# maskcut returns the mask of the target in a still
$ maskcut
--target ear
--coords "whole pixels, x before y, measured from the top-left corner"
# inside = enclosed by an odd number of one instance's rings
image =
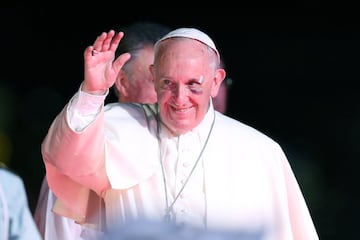
[[[126,75],[123,70],[120,70],[115,82],[115,87],[117,91],[119,96],[126,97],[128,96],[128,91],[127,91],[129,83],[128,79]]]
[[[218,68],[220,69],[217,69],[215,74],[211,90],[211,95],[212,97],[216,97],[217,95],[222,82],[223,82],[226,76],[226,71],[224,69]]]
[[[150,72],[152,76],[152,80],[154,84],[156,90],[156,86],[155,83],[156,85],[155,79],[155,75],[154,70],[155,72],[154,65],[155,64],[151,64],[149,67]]]

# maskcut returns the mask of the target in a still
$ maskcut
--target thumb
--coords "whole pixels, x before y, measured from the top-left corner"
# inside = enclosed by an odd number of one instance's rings
[[[131,57],[130,53],[124,53],[122,54],[116,59],[115,60],[113,63],[113,69],[116,71],[114,72],[119,72],[120,70],[123,66]]]

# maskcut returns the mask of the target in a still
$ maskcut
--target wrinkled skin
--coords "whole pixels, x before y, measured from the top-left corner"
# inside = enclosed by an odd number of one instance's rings
[[[211,98],[217,96],[221,82],[224,80],[226,74],[224,69],[218,67],[217,58],[215,52],[211,52],[207,46],[195,40],[183,38],[177,38],[175,39],[168,39],[160,43],[158,52],[155,55],[154,65],[150,65],[150,70],[153,76],[161,118],[162,122],[172,131],[176,134],[181,134],[191,130],[199,124],[204,117],[209,107]],[[129,60],[131,54],[125,53],[115,59],[115,51],[123,36],[122,31],[117,34],[112,30],[106,33],[105,32],[98,36],[93,45],[86,48],[84,52],[85,70],[85,77],[82,90],[92,94],[104,94],[109,88],[113,86],[120,71],[125,62]]]

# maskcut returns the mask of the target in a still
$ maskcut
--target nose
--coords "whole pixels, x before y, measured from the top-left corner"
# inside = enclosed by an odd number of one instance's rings
[[[173,94],[177,104],[179,105],[183,103],[188,97],[190,91],[186,85],[178,85],[175,89],[174,93]]]

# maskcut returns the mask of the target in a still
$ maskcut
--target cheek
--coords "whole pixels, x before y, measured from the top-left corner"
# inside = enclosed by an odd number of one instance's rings
[[[157,97],[157,102],[159,109],[161,113],[162,116],[167,115],[168,109],[167,109],[168,107],[167,106],[169,105],[169,101],[170,101],[168,97],[165,96],[167,95],[162,94],[158,94]]]
[[[162,104],[168,100],[170,95],[167,92],[160,89],[156,89],[157,97],[159,105]]]

